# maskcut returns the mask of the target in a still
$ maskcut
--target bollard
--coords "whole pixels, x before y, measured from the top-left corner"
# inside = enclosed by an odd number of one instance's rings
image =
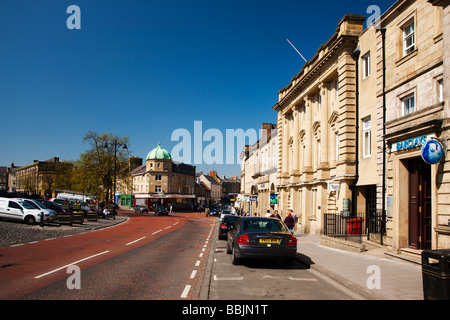
[[[42,211],[41,213],[40,226],[43,227],[44,227],[44,214]]]

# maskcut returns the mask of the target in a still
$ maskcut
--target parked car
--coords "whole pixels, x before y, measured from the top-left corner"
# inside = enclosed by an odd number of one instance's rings
[[[168,209],[163,206],[157,206],[159,207],[155,207],[154,212],[155,214],[160,215],[168,215]]]
[[[46,200],[40,199],[35,200],[37,201],[44,205],[46,208],[51,209],[57,213],[59,213],[63,211],[61,207],[62,206],[59,206],[53,202]]]
[[[235,215],[229,214],[227,214],[222,217],[218,234],[218,239],[226,239],[227,237],[228,231],[230,230],[230,226],[232,226],[237,220],[237,219],[241,217]]]
[[[7,198],[0,198],[0,217],[6,219],[23,221],[28,224],[33,224],[41,222],[41,216],[42,212],[44,212],[44,222],[51,221],[52,219],[51,215],[42,210],[37,209],[28,202],[23,200]]]
[[[50,217],[49,221],[52,222],[56,222],[58,221],[58,217],[56,212],[54,210],[46,208],[45,206],[36,200],[34,199],[19,198],[16,200],[22,200],[28,203],[33,207],[38,210],[39,210],[44,213],[49,215]]]
[[[223,221],[224,216],[234,214],[231,211],[227,210],[223,209],[225,210],[221,210],[220,213],[220,221]]]
[[[143,212],[147,213],[149,212],[147,208],[144,206],[140,205],[136,205],[134,208],[134,212],[145,213]]]
[[[227,240],[227,253],[232,255],[232,263],[236,264],[240,263],[241,259],[248,258],[273,259],[282,259],[287,263],[291,263],[297,250],[297,239],[291,233],[282,221],[276,218],[262,217],[240,217],[232,227],[228,233]]]

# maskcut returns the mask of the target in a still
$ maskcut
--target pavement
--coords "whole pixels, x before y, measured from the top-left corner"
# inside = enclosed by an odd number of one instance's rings
[[[396,261],[385,257],[382,246],[371,245],[365,253],[356,253],[325,246],[321,244],[321,236],[295,232],[298,242],[298,250],[296,259],[310,266],[310,270],[315,270],[329,280],[341,286],[348,291],[352,292],[355,299],[366,300],[423,300],[422,269],[421,265],[414,264],[410,262]]]

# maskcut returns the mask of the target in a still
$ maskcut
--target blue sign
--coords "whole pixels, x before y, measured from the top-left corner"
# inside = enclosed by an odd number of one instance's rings
[[[442,144],[438,141],[436,140],[428,140],[423,146],[421,152],[422,159],[427,163],[430,164],[435,164],[441,161],[441,160],[444,155],[444,148]]]
[[[396,151],[399,151],[407,149],[424,145],[426,141],[427,136],[425,135],[418,137],[409,139],[402,141],[396,143]]]

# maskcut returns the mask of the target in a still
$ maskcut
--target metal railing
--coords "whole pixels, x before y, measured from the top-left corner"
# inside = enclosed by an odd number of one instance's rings
[[[366,233],[366,220],[365,213],[361,213],[354,215],[349,215],[344,213],[340,213],[334,214],[324,213],[324,221],[323,234],[327,236],[333,237],[340,238],[347,240],[355,241],[362,244],[362,238]]]
[[[381,212],[372,212],[370,213],[359,213],[355,215],[351,215],[343,213],[338,213],[334,214],[326,213],[324,215],[324,219],[323,234],[327,236],[345,239],[362,243],[363,236],[367,236],[367,240],[371,240],[369,235],[378,234],[381,240],[385,232],[385,224],[382,218]]]

